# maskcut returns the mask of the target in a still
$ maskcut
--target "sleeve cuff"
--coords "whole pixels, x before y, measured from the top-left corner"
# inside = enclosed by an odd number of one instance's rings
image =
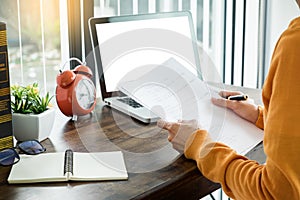
[[[197,130],[190,136],[186,142],[185,146],[185,150],[184,153],[186,158],[196,160],[197,157],[199,157],[201,150],[201,148],[203,145],[209,139],[208,134],[206,130]]]
[[[258,109],[259,113],[258,118],[255,124],[258,128],[263,129],[264,129],[264,121],[263,112],[264,108],[262,106],[258,106]]]

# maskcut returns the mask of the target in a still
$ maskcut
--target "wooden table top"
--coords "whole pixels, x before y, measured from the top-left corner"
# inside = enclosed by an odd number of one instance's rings
[[[135,199],[199,199],[214,191],[221,186],[208,180],[199,171],[194,161],[187,159],[175,151],[167,140],[167,132],[157,127],[156,124],[144,124],[130,118],[123,114],[113,110],[108,107],[98,103],[94,112],[90,115],[82,116],[75,122],[64,116],[57,109],[57,115],[52,132],[49,138],[42,142],[48,152],[62,152],[71,147],[72,151],[85,152],[122,150],[129,173],[129,178],[125,181],[74,182],[54,183],[44,183],[8,185],[6,181],[10,171],[10,167],[0,167],[0,178],[1,182],[0,193],[0,199],[10,200],[11,199],[66,199],[112,199],[110,200]],[[253,159],[263,162],[265,158],[261,144],[246,155]],[[242,88],[241,90],[248,93],[250,97],[254,97],[255,101],[260,103],[260,91],[252,89]],[[233,86],[228,89],[238,89]],[[38,170],[38,166],[33,166]]]

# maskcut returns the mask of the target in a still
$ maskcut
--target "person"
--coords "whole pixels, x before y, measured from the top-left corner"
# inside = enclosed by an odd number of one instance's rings
[[[216,105],[228,108],[232,110],[238,115],[253,123],[257,126],[264,130],[264,138],[263,142],[265,153],[267,157],[265,164],[260,164],[241,155],[239,155],[231,148],[221,143],[210,141],[208,132],[202,129],[193,121],[183,121],[175,122],[159,121],[158,126],[164,129],[168,130],[168,139],[178,151],[183,151],[186,158],[195,160],[199,169],[205,177],[215,182],[221,183],[223,191],[230,197],[234,199],[294,199],[300,199],[300,99],[300,55],[300,17],[292,20],[287,29],[283,32],[276,45],[273,54],[268,74],[264,84],[262,92],[263,106],[254,105],[246,101],[236,101],[228,100],[222,97],[238,94],[237,92],[229,91],[220,91],[220,98],[212,98],[212,102]],[[300,8],[300,0],[295,0]],[[205,155],[201,153],[208,149]]]

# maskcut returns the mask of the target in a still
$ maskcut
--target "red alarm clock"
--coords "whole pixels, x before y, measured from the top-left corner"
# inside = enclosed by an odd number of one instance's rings
[[[91,112],[94,108],[96,104],[96,89],[91,79],[92,75],[92,72],[89,67],[85,66],[85,64],[81,63],[79,59],[72,58],[69,60],[74,60],[78,61],[81,65],[76,66],[76,68],[72,70],[60,71],[56,78],[57,85],[56,90],[56,100],[59,108],[64,115],[73,117],[78,116],[85,115]]]

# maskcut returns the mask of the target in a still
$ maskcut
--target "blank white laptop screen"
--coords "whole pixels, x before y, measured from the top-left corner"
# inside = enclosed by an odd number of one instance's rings
[[[170,58],[174,58],[188,68],[192,73],[197,74],[197,66],[199,69],[197,58],[195,55],[195,44],[192,31],[193,29],[188,15],[182,15],[182,16],[158,18],[154,19],[149,18],[145,19],[123,21],[108,23],[104,23],[96,24],[96,31],[100,50],[102,67],[106,86],[106,91],[109,92],[117,91],[117,85],[124,75],[138,67],[148,65],[159,65]],[[151,38],[155,43],[152,47],[147,41]],[[161,40],[168,44],[167,50],[164,45],[160,45]],[[143,45],[143,41],[145,41],[145,45]]]

